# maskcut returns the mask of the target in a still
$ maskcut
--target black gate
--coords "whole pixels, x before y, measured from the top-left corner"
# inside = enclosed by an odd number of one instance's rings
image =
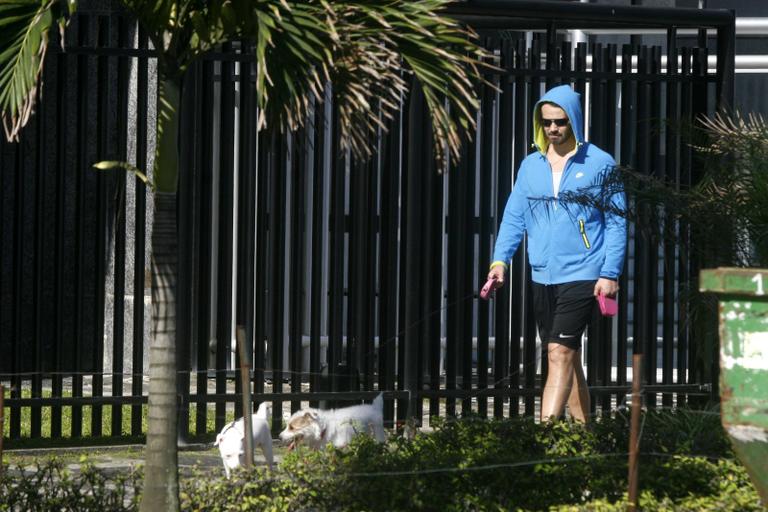
[[[466,413],[500,416],[534,413],[543,373],[531,309],[529,270],[522,250],[514,257],[510,282],[491,304],[478,299],[497,225],[520,161],[530,150],[531,106],[549,85],[570,82],[583,96],[590,140],[615,155],[617,162],[685,186],[696,179],[695,155],[672,127],[732,102],[734,20],[731,12],[612,7],[511,1],[458,4],[450,12],[475,26],[505,72],[488,77],[501,92],[484,87],[477,133],[457,167],[436,170],[423,98],[417,89],[404,99],[402,113],[379,135],[375,157],[361,162],[340,151],[333,102],[317,105],[306,129],[291,134],[257,133],[254,86],[255,66],[246,44],[233,44],[199,62],[184,83],[179,211],[180,275],[178,326],[181,426],[202,435],[212,413],[218,430],[224,423],[228,403],[240,414],[234,345],[235,325],[243,325],[252,350],[254,399],[273,401],[276,418],[308,401],[372,398],[377,390],[387,390],[386,412],[388,419]],[[141,435],[148,321],[147,234],[152,217],[143,183],[123,174],[94,172],[92,162],[126,158],[141,168],[151,167],[154,105],[153,54],[143,33],[121,14],[91,12],[74,20],[64,54],[53,45],[46,65],[43,98],[19,145],[3,142],[0,164],[0,381],[10,386],[9,437],[81,437],[86,413],[90,435]],[[651,407],[658,392],[663,405],[678,404],[712,384],[712,373],[698,374],[692,362],[701,357],[690,337],[680,293],[696,274],[685,245],[657,244],[632,231],[628,263],[621,281],[620,312],[615,321],[595,318],[589,330],[585,363],[596,409],[608,410],[621,404],[629,389],[627,363],[633,348],[647,354],[645,381]],[[666,30],[660,45],[641,45],[635,35],[625,41],[571,44],[572,29],[596,27]],[[711,66],[705,29],[715,29],[716,67]],[[62,428],[62,407],[72,407],[71,429]],[[131,414],[130,429],[122,430],[123,414]],[[678,33],[678,29],[699,29],[699,34]]]

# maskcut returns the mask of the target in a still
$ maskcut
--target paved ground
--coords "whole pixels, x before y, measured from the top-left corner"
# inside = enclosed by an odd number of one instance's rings
[[[82,463],[89,463],[108,472],[115,472],[129,470],[143,464],[144,450],[143,445],[124,445],[118,446],[75,448],[39,449],[25,449],[6,451],[4,457],[10,473],[19,471],[19,464],[26,472],[35,470],[34,461],[55,457],[60,458],[73,473],[79,471]],[[190,475],[195,468],[204,471],[220,471],[223,477],[224,471],[218,449],[210,445],[194,444],[180,449],[178,457],[180,470],[182,475]],[[265,459],[257,448],[254,458],[256,465],[266,465]],[[281,448],[276,447],[274,460],[277,465],[282,459],[282,452]]]

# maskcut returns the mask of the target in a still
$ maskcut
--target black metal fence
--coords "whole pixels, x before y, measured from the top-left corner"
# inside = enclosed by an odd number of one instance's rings
[[[430,131],[421,94],[416,89],[376,142],[378,154],[361,162],[340,151],[333,101],[317,105],[306,129],[291,134],[257,133],[254,86],[255,65],[246,45],[232,44],[195,65],[184,85],[178,227],[180,263],[178,317],[180,424],[195,434],[205,433],[211,403],[217,429],[224,425],[227,402],[240,414],[234,343],[235,325],[243,325],[253,353],[253,398],[273,401],[277,420],[286,401],[294,411],[303,401],[371,397],[374,390],[387,390],[386,413],[389,419],[475,412],[483,416],[533,415],[546,360],[541,361],[531,309],[529,270],[522,250],[514,257],[510,282],[490,303],[478,299],[499,219],[520,161],[530,151],[531,107],[547,86],[571,82],[584,100],[589,140],[614,154],[618,162],[684,186],[696,178],[695,154],[673,127],[730,102],[733,67],[733,16],[725,12],[562,5],[555,13],[532,1],[512,4],[478,2],[454,6],[453,13],[479,28],[484,42],[497,56],[504,72],[489,77],[501,91],[484,87],[476,137],[466,145],[461,163],[441,173],[435,168]],[[83,410],[89,411],[91,435],[140,435],[146,391],[148,320],[148,234],[152,217],[144,184],[128,175],[93,171],[91,164],[100,160],[129,160],[142,169],[151,167],[154,105],[153,56],[144,34],[119,13],[80,15],[70,27],[66,53],[53,46],[46,62],[42,101],[18,144],[2,143],[0,166],[0,379],[11,386],[9,437],[83,436]],[[701,357],[680,303],[681,294],[695,270],[684,243],[676,245],[639,236],[632,226],[628,262],[621,281],[620,312],[614,321],[595,317],[589,329],[585,355],[594,408],[609,409],[621,403],[629,389],[628,359],[633,349],[647,354],[644,378],[652,407],[658,392],[663,406],[681,402],[711,384],[691,363]],[[667,38],[661,45],[572,43],[563,40],[569,29],[598,26],[666,28]],[[715,30],[716,68],[708,64],[707,38],[678,35],[676,26]],[[123,431],[123,405],[130,405],[130,431]],[[71,407],[71,428],[62,427],[63,407]]]

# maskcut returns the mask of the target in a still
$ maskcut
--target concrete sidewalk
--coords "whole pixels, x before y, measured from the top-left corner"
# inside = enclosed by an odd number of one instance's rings
[[[60,458],[74,475],[83,464],[91,464],[107,473],[115,473],[129,471],[144,464],[144,445],[118,445],[91,447],[5,450],[3,455],[6,463],[5,470],[12,474],[19,471],[18,466],[22,467],[24,472],[35,471],[35,461],[42,462],[52,458]],[[220,472],[221,476],[225,475],[218,448],[208,444],[191,444],[179,448],[178,457],[180,476],[190,476],[195,469],[207,473]],[[265,466],[266,462],[261,451],[257,448],[254,454],[254,461],[257,466]],[[278,465],[282,460],[282,455],[276,445],[274,461]]]

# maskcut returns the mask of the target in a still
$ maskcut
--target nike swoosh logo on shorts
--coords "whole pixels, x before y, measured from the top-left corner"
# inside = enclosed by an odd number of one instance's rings
[[[565,339],[573,338],[577,336],[575,335],[569,335],[562,333],[561,332],[558,336],[558,338]]]

